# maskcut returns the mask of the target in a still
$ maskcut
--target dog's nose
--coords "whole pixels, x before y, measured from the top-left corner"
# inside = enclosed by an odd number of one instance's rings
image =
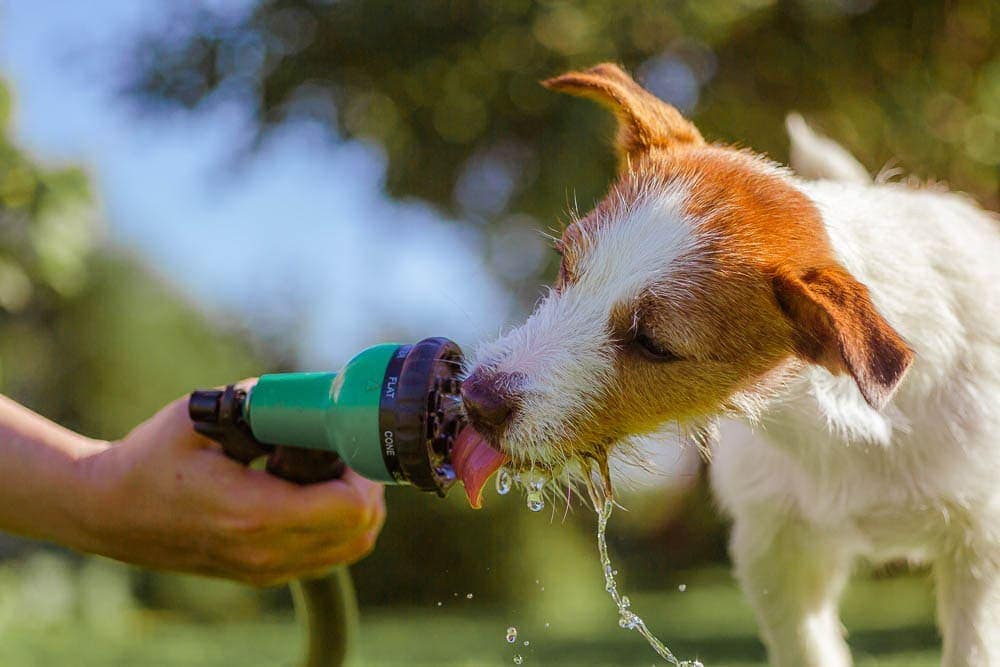
[[[524,380],[519,374],[498,372],[481,372],[477,370],[463,382],[461,392],[466,412],[475,427],[485,430],[495,430],[505,425],[511,418],[516,410],[518,401],[517,387]]]

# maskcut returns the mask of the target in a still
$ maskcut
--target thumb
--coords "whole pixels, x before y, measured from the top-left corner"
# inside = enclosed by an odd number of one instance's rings
[[[164,407],[149,419],[134,429],[132,435],[144,439],[149,438],[166,446],[196,449],[202,449],[218,446],[213,441],[197,432],[188,411],[189,396],[185,396],[175,400]]]

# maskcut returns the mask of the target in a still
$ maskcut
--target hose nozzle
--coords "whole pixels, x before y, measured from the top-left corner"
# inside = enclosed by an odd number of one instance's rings
[[[444,496],[456,478],[450,456],[455,439],[466,422],[460,396],[462,356],[459,346],[445,338],[427,338],[413,345],[378,345],[360,352],[338,373],[296,373],[261,375],[256,385],[246,390],[231,385],[224,390],[194,391],[189,398],[189,413],[198,432],[219,442],[228,455],[244,464],[267,454],[269,470],[283,476],[291,462],[294,481],[314,481],[331,476],[334,460],[375,481],[410,485]]]

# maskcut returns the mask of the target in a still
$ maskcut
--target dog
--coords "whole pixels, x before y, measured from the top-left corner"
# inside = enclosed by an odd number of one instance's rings
[[[710,443],[710,477],[716,499],[732,519],[731,554],[738,580],[753,606],[772,665],[793,667],[850,665],[851,657],[838,616],[838,599],[856,559],[908,559],[933,565],[944,666],[1000,665],[1000,241],[996,217],[959,194],[901,183],[874,183],[846,150],[811,132],[798,116],[788,118],[796,174],[751,151],[706,143],[697,128],[611,63],[545,80],[547,88],[595,100],[615,113],[620,175],[590,213],[575,216],[555,245],[562,257],[558,278],[525,323],[480,349],[463,386],[464,402],[480,448],[488,450],[472,488],[504,462],[521,471],[540,470],[561,479],[586,478],[599,469],[610,494],[607,457],[671,423],[705,433],[720,416],[739,415],[762,436],[750,444]]]

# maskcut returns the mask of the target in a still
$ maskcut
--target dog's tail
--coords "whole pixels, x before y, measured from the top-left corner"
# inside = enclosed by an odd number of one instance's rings
[[[870,184],[873,180],[861,163],[838,143],[813,131],[800,114],[793,112],[786,117],[786,128],[790,138],[790,166],[800,177],[811,180],[829,180],[849,183]]]

